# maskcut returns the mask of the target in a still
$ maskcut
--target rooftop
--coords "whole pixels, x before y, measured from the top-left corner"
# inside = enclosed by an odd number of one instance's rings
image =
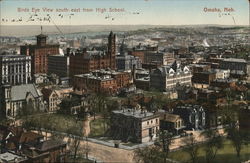
[[[121,114],[129,117],[129,116],[134,118],[141,119],[145,119],[158,117],[159,115],[154,113],[140,110],[128,108],[125,108],[121,110],[114,110],[113,113],[117,114]]]
[[[22,160],[25,160],[25,158],[21,156],[8,152],[0,154],[0,162],[3,162],[1,161],[6,162],[18,162]]]
[[[27,93],[31,93],[35,98],[41,96],[42,96],[41,92],[37,90],[37,89],[34,84],[22,84],[24,85],[20,85],[12,86],[11,89],[11,96],[13,101],[23,100],[26,99]]]
[[[231,58],[226,58],[224,59],[223,60],[223,61],[228,62],[236,62],[243,63],[247,63],[245,59]]]

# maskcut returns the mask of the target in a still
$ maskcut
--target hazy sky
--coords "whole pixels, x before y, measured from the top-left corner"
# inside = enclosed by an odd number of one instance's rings
[[[248,4],[248,0],[146,0],[70,0],[2,0],[0,3],[0,9],[1,25],[81,25],[95,25],[99,24],[104,25],[122,25],[139,24],[162,25],[180,25],[203,24],[237,25],[247,25],[249,19]],[[204,8],[214,9],[212,8],[220,9],[222,12],[205,12]],[[121,12],[109,12],[109,8],[114,8],[125,9]],[[32,8],[40,9],[36,16],[31,17],[29,22],[29,17],[35,14],[32,10]],[[102,13],[96,11],[96,8],[106,8],[106,12]],[[63,9],[65,8],[70,10],[67,12],[56,12],[56,9]],[[29,11],[18,12],[18,8],[27,8]],[[41,10],[44,8],[49,8],[54,10],[52,12],[48,12]],[[93,9],[93,12],[83,12],[83,8]],[[224,8],[233,8],[233,11],[229,12],[229,11],[224,12]],[[72,12],[71,9],[76,9],[80,8],[80,12]],[[50,22],[43,20],[49,17],[47,13],[51,17]],[[75,14],[70,17],[70,14]],[[41,21],[38,19],[42,17]],[[23,21],[17,21],[18,19]]]

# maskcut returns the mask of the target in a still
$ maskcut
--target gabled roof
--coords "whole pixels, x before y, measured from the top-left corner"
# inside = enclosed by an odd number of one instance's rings
[[[41,90],[42,93],[44,97],[44,99],[48,99],[51,94],[52,94],[53,91],[54,90],[45,88]]]
[[[173,114],[165,113],[164,115],[164,119],[163,120],[170,122],[175,122],[180,119],[180,116],[175,114]]]
[[[20,85],[12,86],[11,89],[11,97],[13,101],[25,100],[26,98],[27,93],[29,92],[36,98],[41,96],[41,94],[37,89],[34,84],[23,84],[25,85]]]
[[[29,132],[23,132],[19,140],[19,143],[25,143],[36,140],[36,139],[43,138],[43,136],[39,134],[33,132],[27,131]]]

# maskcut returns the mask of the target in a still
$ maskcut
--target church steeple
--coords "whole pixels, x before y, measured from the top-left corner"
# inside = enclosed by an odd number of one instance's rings
[[[120,55],[125,55],[125,35],[122,42],[122,43],[120,47]]]
[[[116,54],[116,35],[111,31],[108,38],[108,54],[110,61],[110,67],[111,69],[115,69],[116,67],[116,58],[115,60]]]

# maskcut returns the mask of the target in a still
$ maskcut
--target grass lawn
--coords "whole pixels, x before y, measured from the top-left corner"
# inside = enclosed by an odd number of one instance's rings
[[[90,135],[88,136],[93,137],[99,137],[104,136],[104,135],[106,132],[108,128],[108,126],[105,119],[94,119],[96,120],[92,120],[90,123]]]
[[[243,147],[241,153],[241,161],[239,161],[239,160],[236,155],[236,150],[235,152],[234,148],[229,140],[225,140],[223,144],[224,144],[223,148],[218,150],[218,152],[215,158],[215,159],[214,163],[236,163],[240,162],[245,161],[250,159],[250,145],[246,146],[245,144]],[[190,158],[189,156],[185,151],[181,150],[180,151],[172,152],[169,155],[170,158],[177,161],[184,162],[189,162],[187,161],[191,159]],[[198,152],[198,161],[201,163],[205,162],[205,156],[204,145],[201,145],[201,146]]]
[[[75,117],[70,115],[54,114],[46,114],[42,115],[36,115],[28,117],[27,121],[29,122],[30,126],[35,127],[39,127],[51,130],[53,130],[61,132],[71,133],[76,135],[80,135],[78,134],[82,133],[81,130],[83,123],[82,121],[76,121],[76,119]]]
[[[164,94],[162,92],[158,91],[143,91],[144,95],[147,96],[163,96]]]
[[[93,163],[95,162],[84,158],[78,157],[77,157],[75,161],[77,162],[75,163]],[[69,159],[65,162],[72,162],[73,163],[74,161],[74,159],[72,158],[67,158]]]

